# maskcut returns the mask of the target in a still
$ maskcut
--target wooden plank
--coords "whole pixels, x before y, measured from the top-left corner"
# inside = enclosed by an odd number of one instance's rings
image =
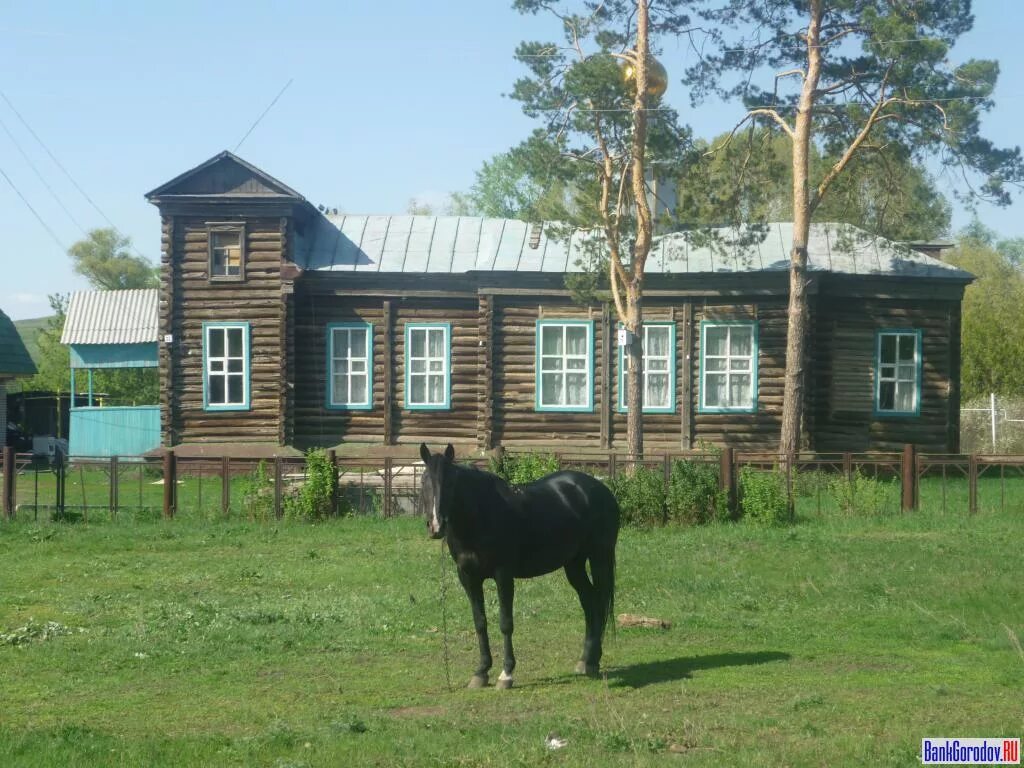
[[[393,379],[394,339],[392,301],[384,300],[382,305],[383,319],[383,343],[382,347],[383,361],[383,385],[384,391],[383,412],[383,440],[386,445],[394,444],[394,436],[393,420],[394,410],[394,383]]]
[[[478,402],[478,441],[482,450],[491,450],[494,446],[494,390],[495,370],[494,297],[482,293],[479,298],[479,347],[478,376],[480,391]]]
[[[682,346],[680,382],[681,396],[680,404],[681,418],[681,447],[685,450],[691,450],[694,445],[693,422],[694,386],[693,375],[693,364],[692,357],[694,348],[693,341],[694,334],[693,313],[693,304],[690,300],[683,304],[682,333]]]

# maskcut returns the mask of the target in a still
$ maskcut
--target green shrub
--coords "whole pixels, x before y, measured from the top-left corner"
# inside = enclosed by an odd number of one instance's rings
[[[662,471],[640,466],[631,474],[621,474],[609,481],[608,485],[618,501],[622,514],[622,524],[643,527],[662,524],[666,518],[666,490]]]
[[[839,510],[845,514],[878,516],[894,510],[889,509],[895,506],[892,502],[896,487],[896,480],[884,481],[865,475],[858,467],[850,478],[838,476],[832,478],[829,485],[830,492]]]
[[[534,453],[516,454],[503,453],[498,459],[492,457],[489,463],[490,470],[504,479],[509,483],[515,485],[530,483],[559,470],[559,462],[555,455]]]
[[[253,472],[240,480],[240,488],[244,507],[251,520],[268,521],[273,515],[274,491],[274,483],[267,470],[265,461],[260,461]]]
[[[285,505],[288,518],[310,521],[321,520],[331,515],[335,481],[334,468],[328,458],[326,452],[320,449],[312,449],[306,453],[306,480],[297,494],[289,498]]]
[[[719,487],[719,468],[713,464],[683,460],[673,461],[666,501],[668,519],[677,523],[702,524],[717,520],[724,520],[728,518],[727,493]]]
[[[787,492],[785,475],[777,470],[764,471],[749,467],[743,467],[739,474],[739,486],[741,502],[741,511],[744,517],[767,524],[787,524],[793,522],[793,515]]]

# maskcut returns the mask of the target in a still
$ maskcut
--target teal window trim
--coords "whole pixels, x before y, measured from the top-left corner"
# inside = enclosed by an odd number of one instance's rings
[[[404,349],[405,365],[404,396],[404,409],[412,411],[423,410],[451,410],[451,323],[405,323],[405,345]],[[443,329],[445,338],[445,350],[444,373],[445,378],[443,403],[435,404],[415,404],[410,402],[411,380],[411,337],[413,330],[438,329]]]
[[[875,339],[875,358],[873,372],[874,379],[873,416],[877,418],[914,418],[920,416],[922,393],[923,355],[923,333],[922,329],[906,328],[885,328],[876,330]],[[892,410],[884,410],[880,409],[881,391],[881,352],[882,338],[887,335],[896,336],[912,336],[915,340],[915,367],[914,408],[908,411]],[[897,342],[897,367],[898,365],[898,340]]]
[[[703,320],[700,324],[700,341],[698,413],[703,414],[730,413],[745,413],[752,414],[757,412],[758,396],[759,329],[757,321],[723,320]],[[708,406],[704,405],[705,385],[705,365],[706,335],[707,329],[715,327],[752,327],[751,352],[751,405],[734,407]]]
[[[373,325],[365,322],[339,322],[327,324],[326,353],[326,368],[327,380],[325,396],[325,407],[329,410],[373,410]],[[334,346],[335,330],[363,330],[366,335],[365,354],[366,374],[367,383],[366,390],[367,398],[365,403],[339,403],[333,401],[334,385]]]
[[[590,320],[556,319],[536,320],[535,337],[535,412],[584,412],[591,413],[595,411],[594,393],[595,387],[594,379],[595,365],[595,344],[594,321]],[[588,337],[587,346],[587,353],[589,365],[585,368],[588,377],[587,396],[588,400],[587,404],[580,406],[549,406],[541,404],[542,387],[541,382],[542,368],[541,364],[542,342],[542,329],[546,327],[562,327],[565,326],[583,326],[587,328]]]
[[[251,409],[251,331],[249,322],[204,322],[202,326],[203,369],[203,410],[209,412],[247,411]],[[209,334],[211,330],[227,329],[242,328],[244,365],[243,370],[243,402],[238,404],[209,404],[209,365],[208,358]]]
[[[670,414],[675,412],[676,398],[676,323],[671,321],[652,321],[643,323],[644,329],[655,327],[667,327],[669,331],[669,407],[652,407],[644,405],[642,412],[646,414]],[[621,413],[628,413],[626,385],[627,368],[624,347],[618,347],[618,401],[617,410]],[[645,331],[644,346],[644,375],[648,376],[646,333]]]

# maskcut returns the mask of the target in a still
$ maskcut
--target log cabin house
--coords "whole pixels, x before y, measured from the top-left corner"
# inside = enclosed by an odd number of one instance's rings
[[[362,216],[324,212],[288,186],[229,152],[223,152],[147,194],[161,214],[162,246],[159,318],[162,442],[183,452],[277,451],[284,447],[336,446],[349,455],[409,451],[421,441],[455,444],[462,455],[501,446],[582,452],[623,449],[625,442],[624,375],[610,302],[575,304],[564,284],[586,244],[585,236],[555,237],[542,225],[520,221],[444,216]],[[816,224],[809,245],[811,324],[803,445],[817,452],[889,450],[910,442],[932,453],[958,449],[961,298],[972,276],[937,259],[844,225]],[[645,292],[645,445],[648,451],[686,451],[708,444],[772,450],[780,431],[786,330],[790,224],[771,224],[758,243],[697,245],[685,232],[660,235],[650,256]]]

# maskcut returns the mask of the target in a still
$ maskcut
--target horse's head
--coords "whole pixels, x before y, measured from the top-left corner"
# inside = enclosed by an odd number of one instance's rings
[[[420,502],[427,519],[427,526],[432,538],[442,538],[446,532],[446,527],[452,503],[452,489],[454,470],[454,447],[449,443],[443,453],[432,454],[425,443],[421,443],[420,454],[426,468],[423,474],[420,495]]]

